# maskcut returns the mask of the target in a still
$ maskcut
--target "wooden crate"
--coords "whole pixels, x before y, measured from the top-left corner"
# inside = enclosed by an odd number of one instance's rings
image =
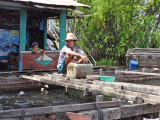
[[[158,48],[134,48],[132,49],[128,49],[127,53],[126,54],[126,66],[129,66],[130,60],[134,60],[138,61],[138,67],[142,67],[153,68],[160,68],[160,49]]]

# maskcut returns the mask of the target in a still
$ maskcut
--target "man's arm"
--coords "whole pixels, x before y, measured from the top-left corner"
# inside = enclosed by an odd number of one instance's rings
[[[69,51],[68,54],[74,56],[76,56],[82,58],[85,62],[88,61],[88,58],[86,54],[80,54],[73,51]]]

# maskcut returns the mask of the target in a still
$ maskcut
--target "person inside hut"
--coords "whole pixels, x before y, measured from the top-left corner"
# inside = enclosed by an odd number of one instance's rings
[[[12,51],[8,54],[8,61],[10,65],[12,71],[17,71],[18,69],[19,62],[19,58],[18,54]]]
[[[66,38],[67,39],[62,41],[66,41],[66,45],[61,49],[58,62],[57,67],[58,71],[61,73],[65,74],[67,73],[66,69],[68,64],[71,62],[79,64],[84,63],[88,63],[88,58],[86,54],[85,54],[83,50],[82,50],[76,45],[76,41],[78,41],[78,40],[73,33],[68,33]]]
[[[12,71],[17,71],[18,70],[19,60],[19,45],[12,43],[13,44],[9,44],[10,49],[11,48],[14,47],[16,48],[16,51],[11,51],[8,55],[8,61],[10,65]]]
[[[55,47],[54,49],[54,45],[53,41],[52,41],[50,36],[48,34],[47,37],[47,50],[53,51],[57,49]]]
[[[35,42],[31,45],[31,48],[29,50],[33,52],[34,54],[38,54],[36,53],[42,52],[42,56],[41,60],[42,62],[45,54],[45,50],[38,48],[38,44],[39,43]]]

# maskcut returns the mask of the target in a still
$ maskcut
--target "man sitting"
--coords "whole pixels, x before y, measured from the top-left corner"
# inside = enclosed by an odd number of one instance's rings
[[[66,38],[67,39],[62,41],[66,41],[67,44],[61,49],[59,58],[57,68],[60,73],[66,74],[66,70],[67,66],[70,62],[73,62],[78,64],[83,63],[88,63],[88,58],[86,54],[85,54],[83,50],[79,49],[80,48],[76,45],[75,44],[76,41],[78,41],[73,33],[68,33]]]

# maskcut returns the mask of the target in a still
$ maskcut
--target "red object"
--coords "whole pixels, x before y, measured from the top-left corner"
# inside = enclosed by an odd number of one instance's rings
[[[26,51],[28,52],[22,52],[22,66],[23,70],[44,70],[53,69],[57,69],[57,65],[59,56],[59,51],[50,51],[48,52],[46,51],[45,55],[52,59],[53,60],[50,64],[46,65],[45,66],[41,64],[36,61],[41,55],[42,57],[42,53],[41,52],[37,54],[32,53],[34,52],[30,52]]]
[[[79,114],[77,113],[68,112],[67,111],[66,116],[69,120],[91,120],[88,116]]]

